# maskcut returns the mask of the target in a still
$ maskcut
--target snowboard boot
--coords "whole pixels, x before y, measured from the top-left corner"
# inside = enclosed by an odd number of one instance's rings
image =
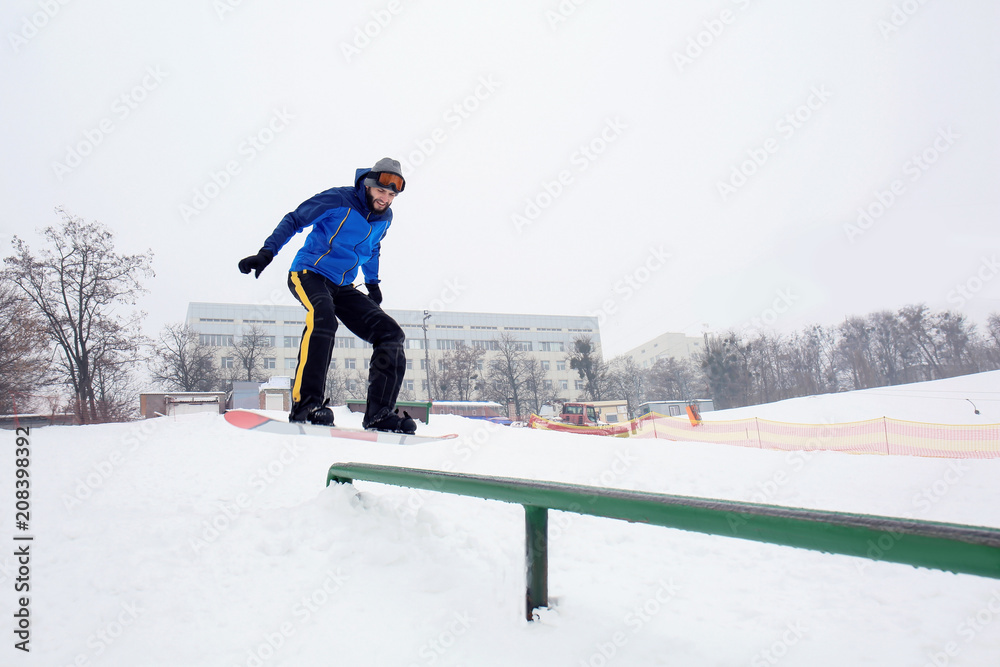
[[[331,408],[328,407],[329,399],[325,399],[320,406],[313,402],[305,402],[293,404],[289,417],[289,423],[309,423],[324,426],[334,426],[334,416]]]
[[[406,434],[414,434],[416,430],[416,423],[404,410],[402,418],[398,409],[391,413],[388,409],[383,409],[370,420],[366,417],[363,423],[363,427],[368,430],[373,430]]]

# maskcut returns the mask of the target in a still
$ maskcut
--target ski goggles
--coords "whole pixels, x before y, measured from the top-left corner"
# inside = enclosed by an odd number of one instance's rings
[[[398,193],[402,192],[405,186],[405,181],[400,175],[389,172],[381,172],[377,174],[376,181],[380,187],[393,190],[394,192]]]

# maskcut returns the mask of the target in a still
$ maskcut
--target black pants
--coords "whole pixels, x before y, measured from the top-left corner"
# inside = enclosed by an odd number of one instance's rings
[[[292,402],[306,404],[320,404],[324,401],[326,377],[334,348],[338,319],[354,334],[372,344],[374,349],[370,363],[366,411],[365,416],[366,423],[376,421],[393,410],[403,379],[406,363],[404,349],[405,337],[401,327],[372,300],[352,285],[339,286],[318,273],[304,270],[289,273],[288,285],[293,294],[306,309],[307,313],[292,390]]]

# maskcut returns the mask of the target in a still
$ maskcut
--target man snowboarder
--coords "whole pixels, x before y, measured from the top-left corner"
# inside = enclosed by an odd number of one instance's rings
[[[415,433],[415,421],[404,412],[402,417],[394,409],[405,371],[404,334],[398,323],[381,309],[382,296],[378,278],[380,245],[392,220],[391,202],[405,187],[399,161],[383,157],[371,169],[361,168],[356,171],[354,186],[336,187],[313,196],[283,218],[258,253],[239,261],[239,270],[246,275],[254,270],[256,278],[292,236],[309,226],[313,228],[290,266],[288,287],[307,312],[292,389],[292,406],[288,421],[332,425],[334,418],[325,395],[325,380],[334,347],[338,318],[352,333],[374,345],[370,365],[366,411],[363,420],[363,428],[404,433]],[[359,267],[363,273],[367,295],[353,286]]]

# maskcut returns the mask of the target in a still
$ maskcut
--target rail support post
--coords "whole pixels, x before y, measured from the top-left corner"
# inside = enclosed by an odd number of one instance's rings
[[[548,606],[547,593],[547,525],[548,521],[547,508],[525,505],[526,531],[525,535],[526,551],[526,619],[530,621],[534,620],[534,609]]]

